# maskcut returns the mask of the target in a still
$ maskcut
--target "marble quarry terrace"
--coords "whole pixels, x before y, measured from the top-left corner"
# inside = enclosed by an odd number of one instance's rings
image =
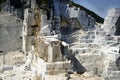
[[[103,24],[101,18],[93,12],[86,9],[75,3],[71,0],[17,0],[19,1],[13,0],[6,0],[6,2],[0,3],[1,7],[0,16],[0,80],[120,80],[120,8],[113,8],[108,11],[108,15],[105,18]]]

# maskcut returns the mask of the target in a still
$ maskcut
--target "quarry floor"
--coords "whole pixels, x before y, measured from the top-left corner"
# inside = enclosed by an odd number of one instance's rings
[[[6,54],[4,59],[6,60],[4,60],[5,64],[3,66],[3,70],[0,70],[0,80],[105,80],[101,77],[98,77],[94,75],[93,76],[90,72],[86,72],[83,74],[78,74],[75,72],[71,74],[67,75],[66,74],[66,73],[55,75],[46,75],[45,74],[44,79],[42,79],[38,76],[35,76],[31,70],[25,70],[25,65],[24,63],[25,59],[25,55],[22,53],[17,51],[15,52],[9,52],[9,54]],[[0,61],[3,62],[3,56],[0,56]]]

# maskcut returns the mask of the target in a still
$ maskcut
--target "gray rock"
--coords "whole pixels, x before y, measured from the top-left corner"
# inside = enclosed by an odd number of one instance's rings
[[[0,51],[7,52],[11,51],[15,51],[21,48],[22,44],[21,33],[22,35],[22,20],[21,20],[18,18],[10,14],[0,14],[0,20],[1,18],[0,23],[0,45],[3,45],[1,46],[0,47]]]

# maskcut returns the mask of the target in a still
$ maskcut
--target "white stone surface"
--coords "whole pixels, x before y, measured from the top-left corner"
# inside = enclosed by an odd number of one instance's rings
[[[106,17],[103,25],[102,25],[109,36],[110,35],[114,35],[115,31],[116,31],[115,26],[115,24],[117,20],[120,15],[120,8],[112,8],[114,9],[110,9],[108,12],[108,13],[107,17]]]
[[[32,45],[32,43],[34,36],[32,36],[33,31],[31,30],[33,30],[31,26],[31,25],[35,25],[33,24],[34,18],[34,14],[32,9],[25,9],[24,12],[24,17],[22,31],[22,39],[23,37],[22,42],[22,48],[24,53],[27,53],[30,49],[31,51]]]

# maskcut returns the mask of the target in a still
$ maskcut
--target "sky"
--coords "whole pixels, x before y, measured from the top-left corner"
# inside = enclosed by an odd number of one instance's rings
[[[120,0],[72,0],[75,2],[78,4],[79,4],[93,11],[99,15],[100,16],[104,18],[105,18],[106,15],[107,17],[108,10],[112,8],[120,8]]]

